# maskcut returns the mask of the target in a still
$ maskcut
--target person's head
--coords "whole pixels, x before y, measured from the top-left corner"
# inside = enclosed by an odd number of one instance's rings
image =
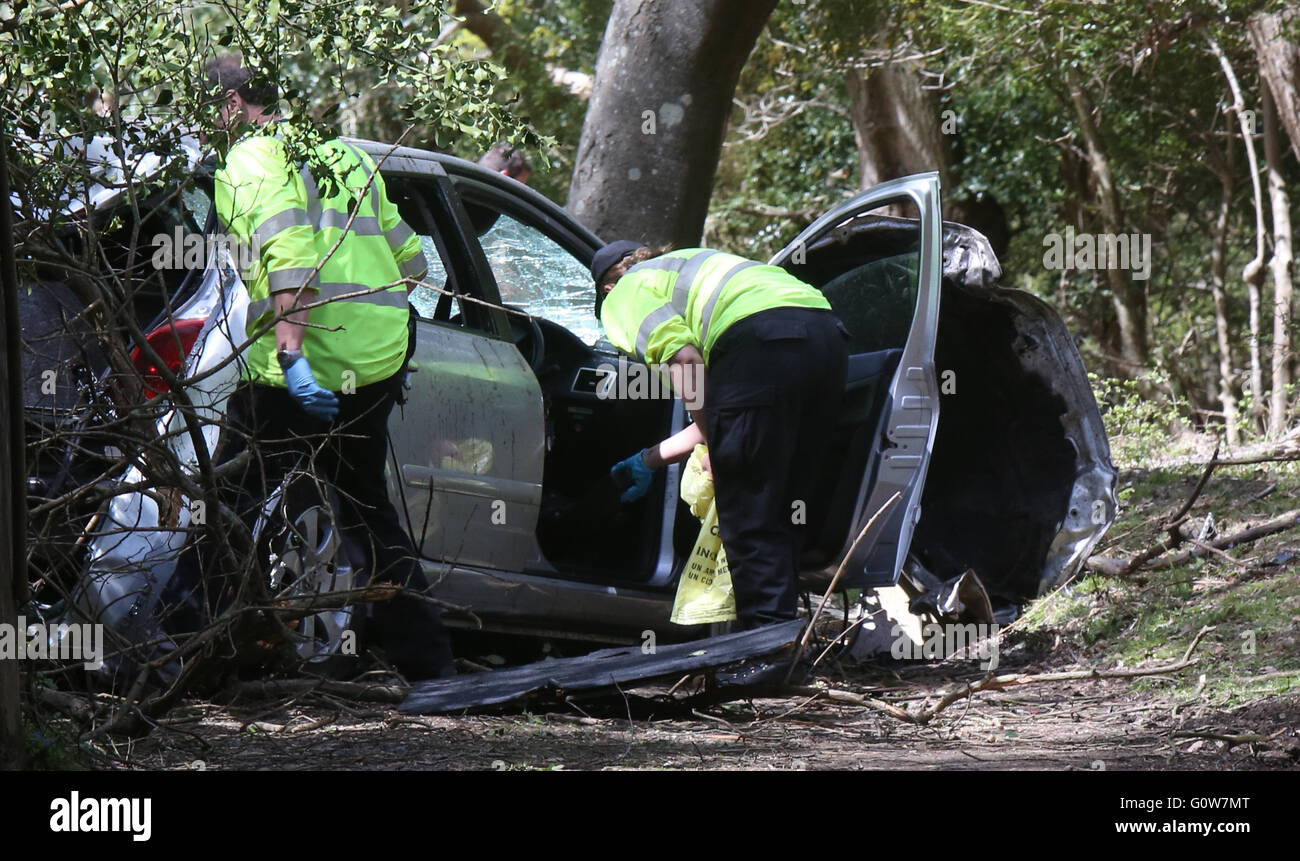
[[[213,59],[204,67],[212,90],[213,97],[220,100],[219,107],[222,125],[227,127],[241,123],[260,125],[269,121],[276,115],[279,92],[275,82],[258,79],[251,70],[244,66],[239,56],[228,54]]]
[[[653,248],[632,240],[616,240],[600,248],[593,257],[591,270],[596,292],[595,312],[598,317],[604,298],[629,269],[637,264],[661,255],[668,251],[669,247]]]
[[[532,167],[521,151],[504,142],[496,145],[481,157],[478,163],[482,166],[510,177],[522,183],[527,184],[532,172]]]

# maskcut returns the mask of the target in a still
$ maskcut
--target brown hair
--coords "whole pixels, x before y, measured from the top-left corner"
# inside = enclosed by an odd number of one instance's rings
[[[643,246],[637,249],[612,266],[606,273],[602,281],[601,288],[608,284],[616,283],[632,267],[642,262],[662,255],[672,250],[672,245],[653,247]]]

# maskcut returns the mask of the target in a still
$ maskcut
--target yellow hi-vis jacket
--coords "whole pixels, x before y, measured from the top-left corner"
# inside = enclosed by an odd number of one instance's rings
[[[408,298],[402,279],[422,277],[427,267],[418,235],[402,221],[371,158],[354,145],[332,139],[318,148],[338,179],[329,195],[322,195],[307,168],[289,165],[283,143],[275,136],[263,133],[248,136],[233,146],[215,177],[215,206],[226,232],[254,249],[256,262],[243,275],[250,299],[247,321],[248,336],[274,317],[273,294],[306,286],[299,303],[307,304],[344,297],[310,309],[302,349],[320,386],[332,391],[375,383],[399,371],[407,349]],[[248,348],[243,376],[262,384],[285,386],[277,359],[273,328]]]
[[[634,265],[617,282],[601,303],[601,317],[607,339],[621,350],[651,363],[664,363],[689,343],[699,349],[707,363],[719,336],[735,322],[760,311],[781,307],[832,308],[821,292],[777,266],[766,265],[724,252],[694,248],[680,249]]]

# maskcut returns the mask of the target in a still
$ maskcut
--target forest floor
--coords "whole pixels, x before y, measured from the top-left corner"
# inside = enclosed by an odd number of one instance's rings
[[[667,688],[638,688],[605,699],[491,713],[428,717],[403,716],[393,706],[316,692],[232,704],[192,700],[171,711],[148,737],[105,748],[95,767],[163,769],[484,769],[511,770],[651,769],[918,769],[1243,770],[1300,769],[1300,528],[1173,567],[1114,577],[1083,573],[1076,582],[1032,604],[1018,623],[1004,630],[996,673],[1028,676],[1075,671],[1141,670],[1177,663],[1203,630],[1186,668],[1137,677],[1037,681],[959,698],[924,725],[902,720],[878,706],[883,701],[915,714],[947,693],[985,678],[978,661],[879,661],[819,668],[819,687],[856,695],[828,701],[826,693],[724,702],[669,698]],[[1189,512],[1198,526],[1212,513],[1220,535],[1300,507],[1300,466],[1275,464],[1219,467]],[[1203,470],[1188,466],[1124,473],[1119,490],[1123,508],[1099,553],[1120,558],[1152,545],[1163,535],[1158,522],[1186,501]]]

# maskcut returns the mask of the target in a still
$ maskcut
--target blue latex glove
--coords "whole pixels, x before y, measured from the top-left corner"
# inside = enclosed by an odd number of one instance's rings
[[[306,358],[300,356],[283,372],[289,393],[302,409],[314,418],[324,421],[331,421],[337,416],[339,409],[338,397],[333,393],[321,387],[317,382]]]
[[[621,501],[625,503],[633,502],[644,497],[649,490],[653,479],[653,472],[644,462],[640,451],[613,466],[610,473],[617,487],[625,487],[620,497]]]

